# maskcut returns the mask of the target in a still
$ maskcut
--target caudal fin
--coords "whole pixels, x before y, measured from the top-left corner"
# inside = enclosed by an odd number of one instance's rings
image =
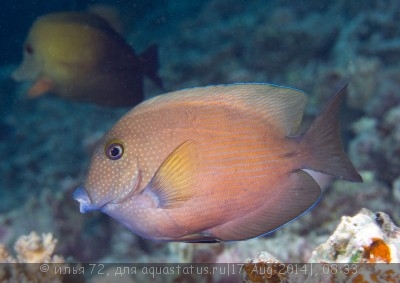
[[[340,137],[340,132],[338,115],[341,103],[346,93],[346,89],[347,85],[345,85],[333,96],[320,114],[313,122],[302,136],[301,139],[302,146],[307,153],[307,159],[305,162],[306,169],[309,169],[350,181],[358,182],[362,182],[362,178],[351,163],[343,149]]]
[[[159,64],[158,50],[158,46],[156,45],[152,45],[142,53],[139,57],[143,70],[144,75],[145,75],[149,78],[158,86],[162,89],[164,89],[162,80],[161,79],[158,74]]]

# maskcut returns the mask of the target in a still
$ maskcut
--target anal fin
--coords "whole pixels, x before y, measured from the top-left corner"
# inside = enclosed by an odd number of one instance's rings
[[[192,234],[181,237],[177,239],[177,241],[181,241],[189,243],[218,243],[222,242],[216,239],[211,235],[207,235],[204,233],[195,233],[197,234]]]
[[[214,234],[216,238],[223,241],[242,240],[248,239],[263,235],[274,231],[289,222],[295,219],[310,209],[318,200],[321,194],[321,189],[310,175],[302,171],[298,171],[289,174],[286,179],[279,183],[279,186],[272,189],[273,195],[266,195],[264,204],[256,210],[241,217],[233,220],[215,229],[210,229],[210,232]]]

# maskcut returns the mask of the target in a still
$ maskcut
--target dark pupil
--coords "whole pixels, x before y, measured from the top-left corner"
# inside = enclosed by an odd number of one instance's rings
[[[115,157],[119,155],[120,153],[120,149],[117,147],[113,147],[110,152],[111,156]]]
[[[29,45],[28,44],[25,48],[25,49],[28,54],[32,54],[33,52],[33,48]]]
[[[124,152],[124,148],[122,144],[118,142],[111,142],[106,146],[105,151],[105,153],[108,158],[112,160],[117,160],[121,158]]]

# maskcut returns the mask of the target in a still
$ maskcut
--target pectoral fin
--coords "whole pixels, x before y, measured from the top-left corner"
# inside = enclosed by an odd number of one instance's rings
[[[54,86],[54,84],[52,80],[48,78],[40,78],[29,88],[28,92],[28,96],[32,98],[37,97],[43,95],[51,90]]]
[[[174,208],[186,201],[193,195],[196,185],[195,173],[198,166],[198,158],[196,150],[196,145],[194,141],[188,140],[183,143],[172,152],[159,168],[150,182],[147,188],[156,196],[159,201],[159,207],[164,208]]]

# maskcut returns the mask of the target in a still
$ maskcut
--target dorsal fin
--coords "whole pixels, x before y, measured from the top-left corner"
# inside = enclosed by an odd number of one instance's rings
[[[62,23],[69,24],[78,24],[78,25],[91,27],[113,35],[118,33],[111,27],[108,21],[94,13],[82,12],[56,12],[41,16],[38,20],[38,22]]]
[[[233,108],[251,113],[260,117],[269,123],[273,123],[287,135],[294,135],[297,131],[302,119],[304,110],[307,100],[306,95],[302,92],[291,88],[283,87],[267,84],[230,84],[186,89],[158,96],[143,103],[135,108],[135,113],[139,114],[149,110],[154,111],[158,108],[188,105],[206,107],[215,105]]]
[[[187,140],[175,149],[162,164],[157,171],[146,188],[154,193],[159,202],[159,207],[166,208],[174,208],[186,201],[192,196],[196,185],[194,175],[196,174],[197,164],[197,155],[195,142],[191,140]]]

